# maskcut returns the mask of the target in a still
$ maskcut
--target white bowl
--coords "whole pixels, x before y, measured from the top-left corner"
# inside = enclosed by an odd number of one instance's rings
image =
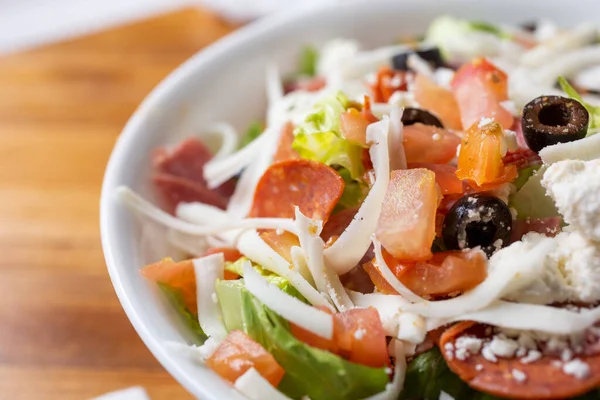
[[[149,182],[151,150],[157,146],[176,142],[185,136],[197,133],[198,126],[225,119],[241,130],[251,120],[263,117],[265,104],[264,73],[267,62],[276,62],[284,72],[292,70],[299,50],[307,43],[318,44],[335,37],[357,38],[367,47],[389,44],[400,35],[422,32],[434,17],[447,13],[462,17],[505,23],[518,23],[544,17],[570,27],[600,14],[600,1],[596,0],[479,0],[387,0],[347,1],[335,5],[330,3],[319,9],[309,8],[292,10],[244,27],[194,56],[171,74],[146,99],[127,124],[116,144],[105,174],[101,200],[101,227],[102,243],[109,272],[117,294],[131,322],[144,342],[159,361],[186,389],[199,398],[208,400],[243,399],[231,387],[211,371],[165,348],[164,341],[185,342],[188,334],[158,294],[155,287],[144,280],[139,273],[139,268],[146,263],[167,255],[168,249],[158,242],[149,247],[155,254],[144,254],[140,227],[133,215],[114,199],[114,191],[120,185],[130,186],[148,198],[153,198]]]

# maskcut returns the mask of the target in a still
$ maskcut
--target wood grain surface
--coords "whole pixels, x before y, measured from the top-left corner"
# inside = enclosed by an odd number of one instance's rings
[[[175,67],[198,50],[231,31],[233,27],[207,12],[185,10],[179,12],[60,44],[0,58],[0,399],[15,400],[24,399],[81,400],[133,385],[145,386],[153,400],[192,398],[162,368],[142,343],[128,321],[112,288],[106,269],[100,244],[98,207],[102,176],[113,145],[123,125],[144,96]]]

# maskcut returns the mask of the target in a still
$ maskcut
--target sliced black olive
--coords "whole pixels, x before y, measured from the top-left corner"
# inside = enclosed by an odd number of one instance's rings
[[[443,223],[442,234],[445,246],[449,249],[460,250],[480,246],[485,253],[490,256],[499,249],[508,245],[512,227],[512,216],[508,207],[503,201],[492,195],[483,193],[462,196],[449,211]]]
[[[408,63],[408,59],[411,54],[417,54],[421,58],[429,63],[434,68],[442,67],[446,65],[443,59],[440,51],[438,47],[434,47],[427,49],[423,50],[411,51],[407,51],[393,56],[392,61],[392,65],[395,70],[405,71],[409,71]]]
[[[544,147],[556,144],[578,140],[586,136],[588,127],[589,115],[585,107],[575,100],[559,96],[540,96],[527,104],[523,109],[522,126],[523,133],[528,146],[533,151],[538,152]]]
[[[441,122],[438,118],[427,111],[422,109],[417,108],[405,107],[404,111],[401,119],[403,124],[407,126],[417,123],[421,123],[425,125],[436,126],[440,128],[445,128]]]

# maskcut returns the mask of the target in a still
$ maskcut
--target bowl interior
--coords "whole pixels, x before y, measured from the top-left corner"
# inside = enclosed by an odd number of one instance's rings
[[[175,71],[152,92],[128,123],[115,147],[105,175],[101,203],[101,223],[103,247],[109,271],[117,293],[132,323],[148,347],[169,372],[192,394],[203,399],[243,398],[210,371],[164,346],[166,341],[185,342],[189,340],[188,333],[154,287],[143,280],[138,271],[142,265],[168,255],[171,250],[162,239],[163,230],[152,226],[142,231],[140,222],[113,198],[118,185],[127,185],[150,199],[154,199],[149,182],[150,172],[150,155],[153,148],[178,142],[183,137],[199,134],[208,123],[228,121],[241,132],[250,121],[264,118],[265,106],[265,68],[268,63],[276,63],[284,74],[293,71],[299,51],[305,44],[319,44],[336,37],[356,38],[366,47],[389,44],[402,35],[421,33],[436,16],[447,13],[462,17],[502,23],[520,23],[544,17],[566,26],[574,25],[600,12],[600,3],[596,0],[562,1],[540,0],[489,0],[483,1],[455,0],[363,0],[324,5],[320,10],[297,9],[266,19],[242,29],[195,56]]]

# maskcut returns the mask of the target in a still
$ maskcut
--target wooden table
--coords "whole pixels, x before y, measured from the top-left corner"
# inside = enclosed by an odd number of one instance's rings
[[[232,26],[205,12],[194,10],[184,11],[48,47],[0,58],[0,400],[30,399],[83,400],[110,391],[134,385],[143,385],[153,399],[190,399],[190,395],[167,374],[141,342],[122,310],[108,277],[100,244],[98,206],[103,172],[115,140],[130,115],[146,94],[176,66],[200,49],[232,30]]]

